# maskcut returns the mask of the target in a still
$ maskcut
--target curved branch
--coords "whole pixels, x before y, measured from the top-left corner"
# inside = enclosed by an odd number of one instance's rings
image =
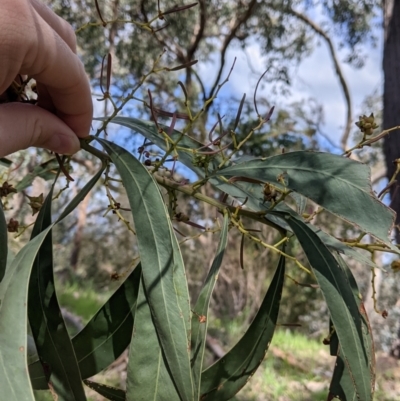
[[[206,2],[205,0],[199,0],[200,10],[200,16],[199,20],[198,29],[191,41],[191,44],[186,53],[186,62],[190,62],[192,60],[201,40],[202,40],[204,35],[207,17],[206,13],[207,9]],[[186,75],[185,84],[187,89],[190,95],[192,92],[191,88],[192,76],[192,70],[190,66],[186,68]]]
[[[305,15],[294,10],[289,7],[288,12],[303,22],[307,25],[316,33],[324,39],[328,46],[329,51],[334,65],[335,71],[339,79],[346,102],[347,106],[347,115],[346,124],[341,140],[341,145],[344,151],[350,134],[352,119],[352,106],[350,94],[348,87],[341,68],[339,63],[337,57],[333,44],[330,38],[325,31],[311,20]]]
[[[245,13],[239,18],[235,21],[231,30],[225,38],[221,49],[220,66],[218,71],[217,76],[212,86],[209,95],[209,99],[213,96],[220,80],[226,60],[225,55],[226,57],[226,52],[229,45],[234,38],[238,30],[241,26],[243,24],[253,15],[254,9],[259,1],[255,0],[251,0]]]
[[[207,10],[206,1],[204,0],[199,0],[200,11],[200,15],[199,28],[197,33],[190,47],[187,52],[187,61],[191,61],[199,45],[199,44],[203,37],[205,29],[207,17],[206,10]]]

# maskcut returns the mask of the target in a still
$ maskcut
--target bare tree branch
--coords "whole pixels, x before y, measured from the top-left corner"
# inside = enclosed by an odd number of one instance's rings
[[[221,78],[221,77],[226,60],[226,52],[229,45],[234,38],[237,32],[242,25],[248,21],[253,14],[255,10],[254,10],[258,3],[258,0],[251,0],[245,13],[241,17],[236,19],[233,23],[232,28],[225,38],[220,53],[220,66],[218,71],[217,76],[212,86],[209,94],[209,98],[213,96]]]
[[[204,33],[206,25],[207,16],[206,9],[207,11],[206,1],[204,0],[199,0],[200,14],[198,29],[197,33],[193,39],[190,47],[187,52],[187,61],[191,61],[198,47],[200,42],[203,38]]]
[[[192,42],[186,54],[186,63],[192,60],[201,40],[203,39],[206,23],[207,18],[206,17],[206,11],[207,9],[205,0],[199,0],[200,12],[198,27],[197,33],[195,35],[192,40]],[[191,66],[186,69],[186,77],[185,81],[186,87],[191,92],[192,72]]]
[[[145,9],[145,5],[146,1],[145,0],[141,0],[140,5],[140,10],[142,15],[145,22],[148,22],[148,19],[147,14]]]
[[[311,20],[305,15],[289,7],[288,12],[297,18],[302,21],[308,26],[316,33],[324,39],[328,46],[329,51],[334,65],[335,71],[339,79],[341,87],[345,97],[347,108],[347,112],[346,125],[344,131],[342,135],[341,142],[342,149],[345,150],[346,146],[350,133],[351,129],[352,117],[352,104],[349,90],[336,54],[332,41],[325,31]]]

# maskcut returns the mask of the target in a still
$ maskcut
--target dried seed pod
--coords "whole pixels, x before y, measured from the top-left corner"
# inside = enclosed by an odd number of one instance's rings
[[[18,232],[19,224],[20,223],[12,218],[11,218],[8,224],[7,223],[7,228],[8,232],[12,233],[17,232]]]
[[[278,191],[271,185],[267,183],[265,183],[263,191],[264,201],[273,201],[275,202],[278,195]]]
[[[36,197],[31,197],[27,195],[28,199],[30,200],[29,205],[31,207],[32,211],[32,215],[34,215],[39,212],[43,204],[44,200],[44,198],[43,193]]]
[[[10,194],[12,193],[16,193],[17,191],[12,185],[8,184],[7,180],[6,182],[2,183],[4,184],[0,187],[0,197],[5,197]]]

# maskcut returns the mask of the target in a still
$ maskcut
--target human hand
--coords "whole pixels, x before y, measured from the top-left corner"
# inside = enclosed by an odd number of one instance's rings
[[[38,0],[1,0],[0,5],[0,98],[18,75],[24,75],[36,79],[38,94],[38,104],[34,105],[17,102],[0,104],[0,157],[31,146],[42,147],[58,153],[73,154],[80,149],[78,137],[88,136],[92,119],[93,108],[89,83],[82,64],[76,54],[76,38],[71,26]]]

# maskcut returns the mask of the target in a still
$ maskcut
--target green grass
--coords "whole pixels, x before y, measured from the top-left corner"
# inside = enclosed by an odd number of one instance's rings
[[[100,293],[89,287],[83,288],[75,284],[68,284],[70,285],[65,285],[57,291],[58,298],[60,305],[72,313],[81,317],[84,323],[88,321],[106,301],[111,294],[107,293]]]
[[[256,373],[237,397],[241,401],[308,401],[325,401],[327,396],[327,390],[329,386],[329,378],[321,376],[316,372],[333,369],[334,359],[329,356],[328,349],[322,343],[295,332],[281,329],[276,331],[265,359]],[[318,387],[314,393],[308,387],[312,383]]]
[[[323,342],[319,342],[314,339],[309,339],[303,334],[294,331],[278,329],[275,333],[272,342],[272,346],[278,347],[282,350],[287,352],[302,353],[308,354],[311,352],[318,352],[322,349],[326,349],[328,348],[321,343]]]

